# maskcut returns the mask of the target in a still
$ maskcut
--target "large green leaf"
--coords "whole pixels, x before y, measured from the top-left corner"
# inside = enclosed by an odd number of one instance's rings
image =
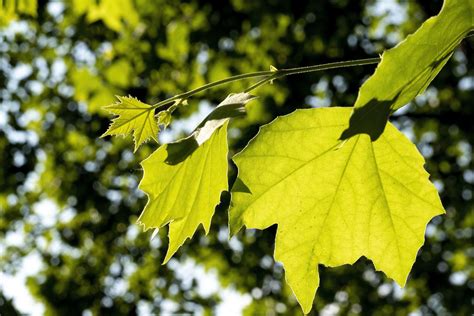
[[[474,0],[446,0],[440,13],[424,22],[422,26],[413,34],[409,36],[395,47],[383,53],[382,58],[375,72],[361,87],[356,103],[350,126],[342,135],[342,139],[346,139],[356,134],[363,133],[369,134],[374,141],[383,131],[388,117],[392,112],[404,106],[419,94],[423,92],[447,62],[455,49],[469,32],[474,29]]]
[[[341,143],[338,139],[353,111],[349,108],[324,108],[297,111],[287,116],[281,117],[262,128],[257,136],[234,160],[238,167],[238,179],[232,190],[232,202],[229,224],[233,235],[244,225],[249,228],[264,229],[274,224],[278,224],[275,249],[275,259],[283,263],[286,273],[286,279],[295,294],[305,313],[310,311],[319,280],[317,265],[321,264],[332,267],[353,263],[362,256],[369,258],[376,267],[403,287],[419,249],[423,243],[425,227],[430,219],[444,211],[434,185],[430,183],[427,172],[423,168],[424,160],[412,143],[392,125],[388,124],[383,134],[373,143],[367,134],[361,134]]]
[[[219,202],[222,191],[228,190],[228,180],[227,176],[228,164],[227,125],[229,118],[245,113],[245,104],[255,97],[245,93],[239,93],[230,95],[222,102],[204,119],[190,136],[174,143],[163,145],[141,163],[145,174],[139,186],[148,196],[149,200],[138,221],[144,226],[145,230],[153,228],[158,229],[169,223],[169,247],[164,262],[168,261],[186,239],[191,237],[201,223],[207,235],[215,208]]]
[[[159,131],[158,123],[155,117],[154,110],[152,106],[142,102],[135,98],[129,97],[117,96],[119,102],[103,107],[114,114],[118,115],[118,117],[114,118],[107,131],[101,136],[103,137],[109,135],[125,135],[133,133],[136,151],[141,144],[151,138],[158,142],[157,136]]]

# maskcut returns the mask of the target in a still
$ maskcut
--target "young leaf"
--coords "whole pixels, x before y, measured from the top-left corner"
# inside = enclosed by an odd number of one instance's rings
[[[156,116],[160,126],[161,126],[165,129],[166,127],[170,125],[172,118],[172,112],[168,110],[163,110],[165,111],[160,111]]]
[[[165,128],[169,125],[170,125],[172,118],[172,114],[178,107],[182,105],[187,106],[188,104],[187,100],[185,99],[179,99],[175,100],[173,105],[171,105],[168,109],[160,111],[156,116],[158,120],[158,125],[163,126],[163,128]]]
[[[403,287],[424,238],[425,227],[431,218],[444,212],[436,190],[423,166],[424,160],[413,144],[390,123],[379,139],[373,143],[368,135],[363,134],[350,138],[341,146],[338,140],[352,112],[351,108],[323,108],[319,109],[300,110],[280,118],[265,126],[243,151],[233,158],[239,170],[238,179],[232,190],[232,200],[229,223],[233,235],[244,225],[248,228],[264,229],[274,224],[278,224],[275,249],[275,259],[283,263],[286,273],[286,279],[306,314],[310,311],[319,280],[317,265],[321,264],[332,267],[353,263],[362,256],[369,258],[376,267]]]
[[[227,124],[230,117],[241,115],[246,111],[244,105],[255,97],[245,93],[230,95],[209,114],[190,136],[174,143],[163,145],[141,163],[145,174],[139,186],[147,195],[149,200],[138,221],[143,225],[145,230],[162,227],[169,223],[169,247],[164,262],[165,264],[182,244],[195,233],[197,228],[201,223],[207,235],[215,207],[219,203],[221,193],[228,189],[227,171],[228,167]]]
[[[474,29],[474,0],[445,0],[441,12],[436,16],[429,19],[413,34],[409,36],[395,47],[385,52],[375,72],[361,87],[355,106],[354,113],[351,119],[351,126],[345,131],[341,138],[346,139],[356,134],[363,133],[369,134],[374,141],[384,129],[388,116],[394,111],[404,106],[419,94],[423,92],[447,62],[455,49],[469,32]]]
[[[106,132],[101,137],[109,135],[125,135],[133,133],[135,145],[135,152],[141,144],[151,138],[158,142],[157,136],[158,132],[158,124],[156,120],[152,106],[144,103],[133,97],[129,97],[117,96],[119,102],[107,106],[104,108],[119,117],[113,119],[111,124]]]

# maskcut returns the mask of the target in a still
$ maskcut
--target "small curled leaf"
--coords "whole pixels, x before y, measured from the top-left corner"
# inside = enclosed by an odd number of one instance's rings
[[[156,116],[158,120],[158,124],[159,126],[163,126],[163,129],[170,125],[172,118],[172,113],[176,110],[178,106],[183,105],[188,105],[188,103],[186,99],[178,99],[174,101],[176,102],[172,105],[167,109],[159,112]]]

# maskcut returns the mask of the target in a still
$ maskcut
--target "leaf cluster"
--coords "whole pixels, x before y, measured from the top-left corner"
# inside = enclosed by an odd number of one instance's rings
[[[446,63],[463,38],[473,29],[474,4],[465,1],[446,0],[439,15],[428,20],[412,35],[392,49],[385,51],[374,74],[361,87],[353,109],[332,108],[297,111],[264,126],[244,150],[233,158],[239,171],[231,193],[229,224],[231,234],[236,234],[242,227],[263,229],[278,224],[274,259],[284,264],[288,283],[306,314],[310,311],[319,281],[318,264],[334,267],[353,263],[363,255],[371,260],[376,267],[403,287],[424,239],[425,227],[432,218],[445,212],[435,187],[428,179],[423,157],[405,136],[387,122],[390,115],[425,90]],[[221,193],[227,190],[227,121],[245,110],[244,106],[252,97],[245,93],[229,96],[202,122],[190,136],[175,143],[163,145],[142,163],[144,174],[140,187],[150,198],[139,220],[145,229],[159,229],[169,223],[169,245],[165,263],[187,239],[192,237],[200,223],[208,233],[214,208],[219,204]],[[135,149],[149,137],[156,139],[157,125],[153,111],[157,106],[144,105],[134,111],[123,103],[107,107],[119,116],[104,135],[134,133]],[[271,65],[270,73],[261,73],[266,77],[246,90],[250,90],[279,77],[280,71]],[[212,83],[194,90],[201,91],[217,85]],[[168,123],[169,112],[157,115]],[[292,74],[291,70],[283,70],[285,75]]]

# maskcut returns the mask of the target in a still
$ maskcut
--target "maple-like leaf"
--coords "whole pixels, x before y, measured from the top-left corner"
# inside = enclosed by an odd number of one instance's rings
[[[144,174],[139,186],[147,195],[149,200],[138,221],[146,229],[158,229],[169,223],[169,247],[163,263],[166,263],[187,238],[192,237],[199,225],[203,226],[207,235],[215,208],[220,201],[220,196],[223,191],[228,190],[228,180],[227,176],[228,166],[227,124],[230,118],[244,113],[244,105],[255,97],[245,93],[230,95],[209,114],[190,136],[174,143],[163,145],[142,162]]]
[[[225,122],[207,141],[184,160],[177,164],[167,164],[169,144],[162,146],[142,162],[144,174],[139,186],[147,195],[149,200],[138,221],[144,226],[145,230],[153,228],[157,229],[169,223],[169,246],[164,263],[166,263],[187,238],[192,236],[201,223],[206,233],[208,232],[215,207],[219,203],[221,192],[228,189],[227,172],[228,167],[227,156],[228,149],[227,140],[227,126]]]
[[[119,117],[114,118],[108,129],[101,137],[109,135],[124,135],[133,134],[135,146],[133,147],[135,152],[141,144],[151,138],[158,142],[157,136],[159,130],[158,123],[155,117],[154,110],[151,105],[144,103],[133,97],[129,97],[117,96],[119,102],[103,107]]]
[[[274,224],[278,225],[275,249],[275,259],[283,264],[287,281],[297,298],[305,313],[309,312],[319,283],[318,264],[334,267],[353,263],[362,256],[369,258],[376,267],[403,287],[418,252],[424,241],[424,232],[427,224],[434,216],[445,213],[438,194],[423,166],[424,160],[413,144],[392,125],[388,124],[383,134],[374,143],[367,134],[357,135],[342,143],[338,139],[347,124],[352,108],[323,108],[317,109],[298,110],[289,115],[278,118],[268,125],[264,126],[246,148],[233,158],[238,168],[238,178],[232,190],[232,201],[229,223],[233,235],[244,225],[248,228],[264,229]]]

